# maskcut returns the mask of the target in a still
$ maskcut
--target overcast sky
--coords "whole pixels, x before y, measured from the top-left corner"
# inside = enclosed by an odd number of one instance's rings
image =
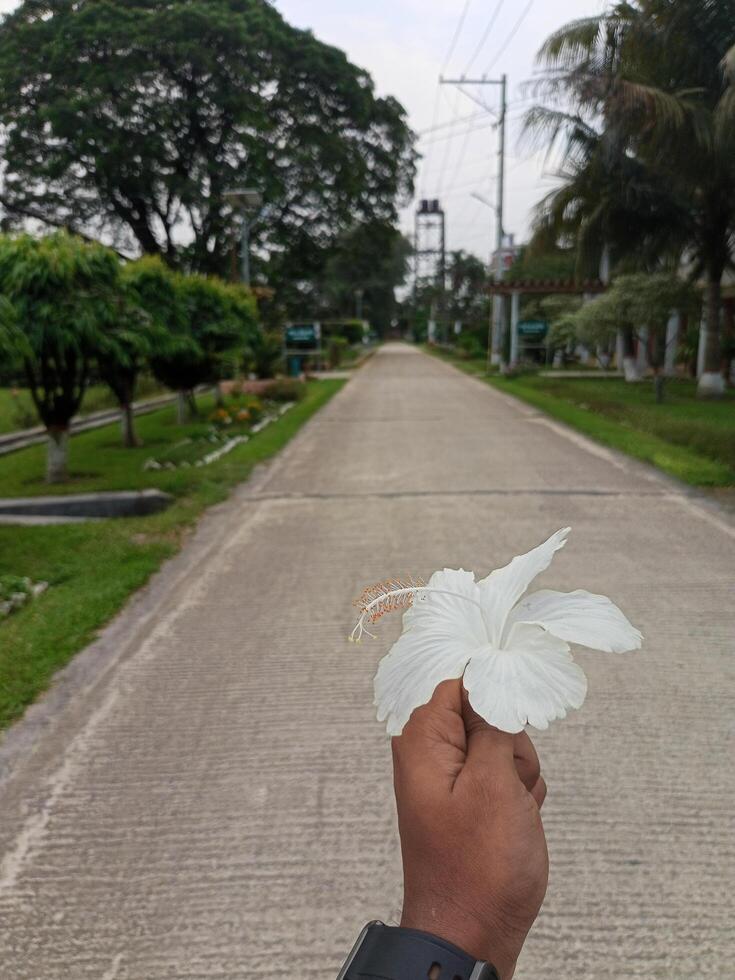
[[[452,87],[436,84],[443,67],[447,76],[508,73],[510,113],[505,227],[522,239],[527,235],[533,205],[553,183],[544,169],[544,155],[518,143],[523,108],[522,84],[533,76],[535,55],[544,39],[555,29],[570,20],[600,13],[607,0],[373,0],[369,5],[362,0],[275,0],[275,5],[290,23],[313,30],[318,37],[345,50],[351,60],[371,71],[380,94],[393,94],[406,107],[412,127],[418,132],[472,115],[472,120],[425,135],[418,146],[423,155],[416,196],[441,197],[447,214],[449,248],[464,248],[484,257],[490,253],[494,236],[494,212],[471,197],[473,190],[495,201],[497,136],[491,122],[470,99]],[[496,105],[496,89],[469,90]],[[402,215],[402,224],[408,233],[413,227],[412,207]],[[0,0],[0,13],[16,7],[15,0]],[[452,44],[466,8],[466,14],[456,44]]]

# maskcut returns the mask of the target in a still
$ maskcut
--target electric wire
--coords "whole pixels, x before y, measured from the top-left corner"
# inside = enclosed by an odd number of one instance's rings
[[[453,37],[448,51],[443,63],[441,73],[443,74],[450,62],[456,48],[460,36],[465,23],[472,0],[466,0],[464,7],[462,11]]]
[[[489,37],[491,32],[495,25],[504,5],[505,0],[499,0],[492,15],[463,73],[465,77],[481,53]]]
[[[508,48],[520,29],[530,12],[536,0],[530,0],[527,4],[510,33],[493,59],[486,69],[486,73],[489,73],[505,53]]]

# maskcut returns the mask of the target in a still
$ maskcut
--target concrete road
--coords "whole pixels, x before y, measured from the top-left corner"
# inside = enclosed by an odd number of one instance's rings
[[[735,531],[728,520],[641,466],[609,453],[431,357],[397,344],[383,349],[267,470],[205,520],[196,538],[5,740],[0,760],[5,776],[0,815],[0,974],[4,980],[331,979],[362,923],[372,917],[395,920],[402,901],[387,739],[373,717],[371,682],[376,663],[400,629],[398,620],[382,620],[379,641],[355,649],[345,641],[353,622],[351,602],[364,585],[393,574],[425,575],[445,564],[486,572],[568,523],[574,536],[542,581],[555,589],[582,587],[612,595],[648,638],[642,653],[622,656],[579,653],[591,681],[587,706],[537,739],[550,791],[545,811],[553,867],[548,902],[530,938],[517,975],[522,980],[647,978],[724,980],[733,975],[735,858],[733,792]]]

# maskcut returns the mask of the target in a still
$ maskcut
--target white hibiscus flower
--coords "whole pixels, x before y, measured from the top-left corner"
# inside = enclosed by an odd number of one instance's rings
[[[375,698],[379,721],[386,721],[389,735],[399,735],[415,709],[429,701],[439,682],[463,676],[472,708],[490,724],[507,733],[519,733],[527,724],[545,730],[551,720],[565,717],[568,708],[581,708],[588,686],[583,670],[574,662],[568,643],[575,643],[603,651],[617,653],[640,648],[643,636],[608,598],[583,591],[564,593],[543,590],[522,598],[533,579],[548,567],[556,551],[565,545],[569,527],[554,534],[548,541],[478,582],[470,571],[447,569],[433,573],[428,583],[389,582],[365,591],[358,604],[363,612],[351,638],[359,642],[367,624],[396,609],[405,608],[402,635],[379,666],[375,680]]]

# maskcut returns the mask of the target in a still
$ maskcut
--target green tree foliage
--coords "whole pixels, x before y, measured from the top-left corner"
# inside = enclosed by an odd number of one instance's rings
[[[626,355],[632,354],[632,345],[637,333],[639,342],[646,342],[656,381],[657,400],[663,400],[664,382],[662,371],[666,349],[667,324],[673,310],[677,310],[684,314],[692,313],[698,302],[696,292],[691,284],[670,273],[663,272],[655,274],[640,273],[621,276],[615,280],[609,291],[593,301],[583,304],[576,312],[563,318],[563,322],[579,342],[589,347],[599,346],[610,349],[619,329],[627,340]]]
[[[377,98],[370,75],[351,64],[343,53],[318,41],[311,33],[290,27],[267,0],[76,0],[26,0],[0,24],[0,114],[5,172],[0,199],[12,222],[34,217],[50,224],[113,237],[117,245],[164,256],[169,261],[205,273],[226,274],[237,223],[223,193],[236,186],[257,186],[263,193],[266,207],[251,231],[257,258],[270,253],[268,268],[273,282],[305,282],[321,274],[325,255],[339,234],[358,222],[392,222],[399,199],[411,191],[415,166],[413,140],[403,109],[393,98]]]
[[[50,483],[63,481],[67,475],[67,450],[69,423],[81,406],[93,361],[108,332],[117,327],[120,264],[116,254],[103,246],[86,243],[66,233],[60,232],[44,239],[36,239],[28,235],[0,237],[0,291],[12,305],[14,318],[0,333],[3,348],[22,362],[26,381],[38,413],[49,435],[47,477]]]
[[[735,0],[641,0],[615,3],[601,16],[570,24],[550,37],[539,57],[548,74],[540,87],[547,105],[533,109],[528,118],[529,128],[562,148],[565,160],[560,187],[542,204],[537,232],[548,240],[575,241],[582,261],[595,262],[606,246],[623,266],[655,269],[663,257],[679,261],[684,255],[693,262],[693,275],[703,274],[707,282],[707,342],[704,370],[711,376],[720,372],[721,283],[725,269],[733,263],[735,219],[735,95],[731,72],[735,27]]]
[[[254,374],[259,379],[274,378],[283,363],[283,339],[279,331],[259,329],[251,332],[244,349],[244,367],[246,372]]]
[[[255,299],[244,287],[230,285],[219,280],[201,275],[184,276],[178,273],[167,273],[174,296],[174,328],[163,347],[150,359],[153,372],[162,383],[179,393],[181,407],[186,400],[194,408],[194,389],[199,385],[216,383],[230,370],[244,347],[257,327]]]
[[[379,334],[384,335],[389,329],[396,310],[396,289],[404,284],[409,270],[409,262],[412,249],[411,243],[389,221],[370,221],[353,227],[340,236],[325,269],[323,289],[326,312],[341,317],[353,317],[360,306],[363,316]]]
[[[135,432],[133,407],[139,375],[153,356],[167,347],[176,300],[173,290],[168,297],[171,306],[167,309],[163,307],[167,297],[166,285],[167,271],[159,259],[145,258],[136,262],[128,263],[122,267],[118,292],[116,297],[117,313],[115,330],[107,333],[101,339],[97,353],[97,368],[99,376],[111,389],[120,406],[124,446],[131,448],[139,444]],[[155,316],[145,310],[154,295],[153,283],[159,286],[153,305]]]
[[[535,248],[524,247],[506,275],[509,281],[517,280],[521,281],[528,280],[538,282],[551,282],[566,281],[574,279],[576,272],[576,255],[574,249],[551,246],[551,248]]]

